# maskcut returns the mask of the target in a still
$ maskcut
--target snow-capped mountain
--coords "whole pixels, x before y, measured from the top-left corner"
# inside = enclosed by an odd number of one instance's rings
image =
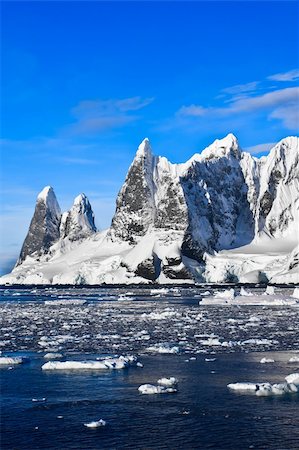
[[[60,238],[63,239],[67,238],[72,241],[83,239],[91,235],[97,231],[95,224],[94,214],[89,201],[85,194],[82,193],[74,199],[74,203],[70,211],[63,213],[61,218],[60,229]]]
[[[29,230],[22,247],[19,259],[17,264],[21,264],[25,260],[27,256],[34,254],[38,257],[48,252],[52,244],[58,240],[60,236],[59,227],[60,229],[61,211],[52,187],[47,186],[38,195],[34,214],[30,224]]]
[[[116,210],[110,228],[103,232],[96,232],[93,213],[89,202],[84,193],[77,197],[70,211],[61,215],[59,207],[52,188],[45,188],[38,197],[35,212],[16,267],[12,273],[2,278],[2,282],[15,283],[84,283],[89,284],[112,283],[129,283],[154,281],[162,283],[179,282],[263,281],[270,280],[280,282],[299,282],[298,263],[298,252],[294,250],[298,242],[299,180],[298,147],[298,137],[288,137],[279,142],[270,152],[268,156],[258,159],[242,151],[235,136],[229,133],[224,139],[218,140],[183,164],[172,164],[166,158],[154,156],[148,138],[141,142],[116,201]]]

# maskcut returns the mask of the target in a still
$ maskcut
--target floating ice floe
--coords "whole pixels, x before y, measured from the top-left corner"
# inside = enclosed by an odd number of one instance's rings
[[[263,357],[260,361],[261,364],[269,363],[273,363],[275,362],[274,359],[264,357],[264,359]]]
[[[212,362],[216,361],[216,358],[205,358],[205,362]]]
[[[169,293],[169,289],[167,288],[158,288],[156,289],[151,289],[150,292],[151,295],[160,294],[165,294]]]
[[[275,290],[274,286],[270,286],[268,285],[265,292],[266,295],[273,295],[275,294]]]
[[[232,390],[243,391],[256,391],[258,386],[258,383],[248,382],[238,382],[234,383],[231,383],[227,385],[228,388]]]
[[[48,352],[50,353],[46,353],[44,356],[45,359],[54,359],[61,358],[64,356],[60,353]]]
[[[118,358],[109,358],[98,361],[67,361],[63,362],[59,361],[50,361],[46,363],[42,366],[42,370],[105,370],[109,369],[114,370],[123,369],[133,365],[137,365],[137,358],[134,356],[121,356]]]
[[[158,343],[154,345],[147,348],[146,350],[150,352],[156,353],[167,354],[178,354],[180,350],[178,346],[171,346],[170,344],[166,343]]]
[[[224,291],[217,291],[214,293],[214,297],[217,298],[222,298],[224,299],[233,300],[235,296],[235,290],[232,288]]]
[[[299,390],[299,373],[294,373],[285,377],[286,382],[271,384],[267,382],[262,383],[242,382],[228,384],[227,387],[232,390],[241,391],[248,391],[255,392],[255,396],[273,396],[293,393],[297,393]]]
[[[297,385],[295,386],[299,386],[299,373],[293,373],[285,377],[285,380],[288,382],[286,383],[291,383]]]
[[[293,298],[299,299],[299,287],[296,287],[294,290],[293,294],[292,295]]]
[[[157,385],[145,384],[140,386],[139,385],[138,391],[142,394],[157,394],[176,393],[177,391],[178,390],[172,387],[168,387],[160,385]]]
[[[21,357],[8,357],[0,356],[0,365],[11,365],[20,364],[24,363],[25,359]]]
[[[177,385],[178,381],[175,377],[165,378],[163,377],[157,381],[159,385],[168,386],[173,386]]]
[[[247,291],[242,287],[241,286],[240,292],[240,296],[253,296],[253,293]]]
[[[299,356],[293,356],[295,357],[291,357],[288,362],[291,363],[299,363]]]
[[[45,397],[41,398],[32,398],[32,402],[46,402],[47,398]]]
[[[47,300],[43,303],[46,305],[55,306],[62,306],[79,305],[83,305],[87,303],[87,301],[82,299],[63,299],[61,300]]]
[[[267,286],[266,291],[260,295],[247,292],[242,286],[240,291],[240,295],[236,295],[234,289],[231,289],[223,291],[216,291],[213,297],[207,297],[200,300],[199,304],[202,306],[212,305],[235,306],[295,306],[299,307],[299,300],[296,296],[297,294],[291,296],[287,296],[283,294],[275,294],[275,290],[273,286]]]
[[[154,311],[148,314],[145,313],[141,315],[141,319],[148,320],[164,320],[170,318],[172,318],[178,314],[176,313],[178,312],[167,309],[163,311]]]
[[[101,419],[97,421],[93,421],[88,423],[84,423],[84,426],[88,428],[97,428],[101,427],[106,426],[106,421],[102,419]]]
[[[208,346],[222,346],[222,341],[221,343],[218,337],[211,337],[209,338],[204,340],[200,340],[199,342],[201,345]]]

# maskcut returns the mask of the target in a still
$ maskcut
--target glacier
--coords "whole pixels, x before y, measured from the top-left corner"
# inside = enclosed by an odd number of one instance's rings
[[[257,158],[243,151],[234,135],[229,134],[222,139],[218,139],[200,153],[196,154],[185,163],[173,164],[164,157],[154,156],[149,140],[145,138],[140,145],[116,200],[116,209],[109,230],[97,231],[91,205],[85,194],[80,194],[69,211],[62,214],[53,189],[48,185],[38,196],[34,214],[17,263],[11,273],[1,277],[0,284],[34,284],[73,285],[158,283],[163,284],[192,283],[299,283],[299,248],[298,244],[299,216],[299,137],[288,137],[283,139],[272,148],[267,156]]]

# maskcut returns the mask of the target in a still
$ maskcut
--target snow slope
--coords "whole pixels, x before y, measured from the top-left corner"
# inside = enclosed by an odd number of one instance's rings
[[[53,189],[48,187],[39,194],[33,218],[23,246],[18,264],[12,272],[1,279],[1,283],[64,284],[136,283],[155,281],[161,283],[194,282],[254,282],[299,283],[298,255],[299,165],[298,137],[288,137],[279,142],[270,152],[268,156],[258,159],[242,151],[235,136],[229,133],[224,139],[218,140],[183,164],[172,164],[166,158],[154,156],[148,138],[141,142],[116,201],[116,210],[110,228],[103,232],[96,232],[92,208],[84,193],[77,197],[70,211],[61,214]]]

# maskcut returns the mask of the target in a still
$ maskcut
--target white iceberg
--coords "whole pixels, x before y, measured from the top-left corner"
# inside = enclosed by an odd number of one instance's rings
[[[248,382],[238,382],[234,383],[231,383],[227,385],[228,388],[232,390],[249,391],[256,391],[258,388],[258,383]]]
[[[293,356],[295,357],[291,357],[288,362],[291,363],[299,363],[299,356]]]
[[[296,287],[293,292],[292,297],[298,299],[299,299],[299,287]]]
[[[88,423],[84,423],[84,426],[88,428],[96,428],[106,426],[106,421],[102,419],[101,419],[97,421],[93,421]]]
[[[64,306],[77,305],[77,306],[86,304],[87,302],[86,300],[80,299],[64,299],[60,300],[46,300],[44,303],[45,305],[50,306]]]
[[[286,383],[297,385],[295,386],[299,386],[299,373],[293,373],[285,377],[285,380],[288,382]]]
[[[270,286],[268,285],[265,292],[266,295],[273,295],[275,294],[275,290],[274,286]]]
[[[0,365],[9,365],[22,364],[24,362],[24,358],[20,357],[2,357],[1,355],[0,360]]]
[[[240,292],[240,296],[253,296],[253,293],[249,292],[248,292],[242,287],[241,286]]]
[[[46,353],[44,356],[45,359],[54,359],[61,358],[64,356],[60,353],[48,352],[50,353]]]
[[[147,348],[147,351],[156,353],[167,354],[175,354],[179,353],[179,347],[177,346],[172,346],[168,344],[156,344]]]
[[[274,359],[264,357],[264,359],[263,357],[260,361],[261,364],[269,363],[273,363],[275,362]]]
[[[146,384],[139,386],[138,391],[142,394],[159,394],[172,393],[176,393],[177,391],[175,388],[163,386],[158,386],[149,384]]]
[[[121,356],[118,358],[109,358],[97,361],[63,361],[50,361],[46,363],[42,366],[42,370],[102,370],[113,369],[111,370],[123,369],[132,365],[136,365],[137,361],[137,358],[133,356]]]
[[[159,384],[165,386],[173,386],[177,385],[178,381],[175,377],[165,378],[163,377],[157,381],[158,383]]]

